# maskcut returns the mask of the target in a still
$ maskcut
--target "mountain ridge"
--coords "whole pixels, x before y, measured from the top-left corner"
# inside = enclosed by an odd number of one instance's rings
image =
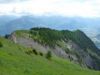
[[[99,50],[94,44],[82,31],[78,30],[74,31],[64,30],[61,31],[48,28],[32,28],[29,30],[19,30],[14,32],[10,35],[9,39],[13,40],[14,42],[24,46],[29,47],[36,48],[36,50],[39,50],[43,52],[44,53],[48,51],[48,50],[52,51],[53,54],[57,56],[63,58],[68,59],[73,62],[78,64],[84,67],[87,67],[91,69],[98,69],[96,70],[100,69],[99,63],[100,61],[99,57],[100,59],[100,52]]]

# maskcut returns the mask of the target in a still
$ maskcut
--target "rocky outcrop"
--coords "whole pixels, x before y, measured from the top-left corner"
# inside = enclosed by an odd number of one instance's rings
[[[28,47],[35,48],[35,49],[44,53],[48,53],[46,52],[50,50],[51,51],[53,51],[51,52],[58,56],[63,58],[67,58],[68,56],[65,51],[61,48],[57,46],[53,49],[53,48],[48,47],[50,46],[44,46],[40,44],[32,39],[28,37],[17,37],[15,34],[15,33],[11,35],[9,39],[13,40],[13,42],[17,43],[26,47]]]

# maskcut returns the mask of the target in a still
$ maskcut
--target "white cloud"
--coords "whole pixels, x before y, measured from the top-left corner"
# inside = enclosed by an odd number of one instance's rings
[[[19,2],[28,1],[30,0],[0,0],[0,3],[8,3]]]
[[[53,14],[67,16],[75,16],[90,17],[100,17],[100,0],[28,0],[26,1],[22,0],[25,2],[20,2],[8,3],[4,4],[6,3],[0,4],[0,13],[3,14],[20,14],[24,12],[25,13],[29,13],[39,15],[44,15],[49,13],[50,15],[50,13]]]

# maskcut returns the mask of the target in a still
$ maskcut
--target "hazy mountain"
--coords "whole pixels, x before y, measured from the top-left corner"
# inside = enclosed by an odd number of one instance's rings
[[[8,31],[8,27],[11,26],[7,23],[9,22],[17,18],[18,18],[18,16],[8,15],[4,15],[0,16],[0,35],[6,35],[4,34],[9,33],[10,28]],[[7,25],[6,26],[6,24],[7,24]]]
[[[24,28],[27,29],[33,27],[39,26],[52,28],[55,29],[67,29],[71,30],[80,29],[84,31],[84,32],[90,36],[93,35],[91,36],[98,34],[99,32],[98,33],[100,26],[99,24],[100,20],[99,18],[92,19],[88,18],[73,17],[70,18],[70,17],[53,16],[22,16],[22,17],[12,20],[13,18],[10,17],[6,18],[7,22],[4,22],[6,21],[2,19],[1,21],[0,21],[2,25],[4,25],[4,28],[8,29],[8,31],[10,31],[22,28],[23,30]],[[12,19],[7,19],[10,18]],[[2,24],[3,22],[4,24]]]
[[[5,32],[2,34],[6,34],[18,29],[28,29],[34,27],[47,27],[55,29],[61,29],[59,30],[63,29],[67,29],[72,30],[84,27],[83,25],[79,24],[78,23],[78,19],[76,18],[69,18],[58,16],[22,16],[22,17],[15,19],[12,18],[11,21],[9,18],[5,18],[7,21],[8,22],[2,21],[3,19],[1,21],[2,26],[0,26],[0,28],[3,28],[0,30],[4,30],[1,32]],[[5,24],[2,24],[3,23]]]

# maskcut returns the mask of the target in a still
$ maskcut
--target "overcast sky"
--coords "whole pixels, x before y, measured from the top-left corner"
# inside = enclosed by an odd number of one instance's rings
[[[9,14],[7,15],[12,14],[24,14],[22,13],[27,14],[42,15],[56,15],[69,16],[73,17],[74,16],[89,17],[100,17],[100,0],[0,0],[0,14],[2,15]]]

